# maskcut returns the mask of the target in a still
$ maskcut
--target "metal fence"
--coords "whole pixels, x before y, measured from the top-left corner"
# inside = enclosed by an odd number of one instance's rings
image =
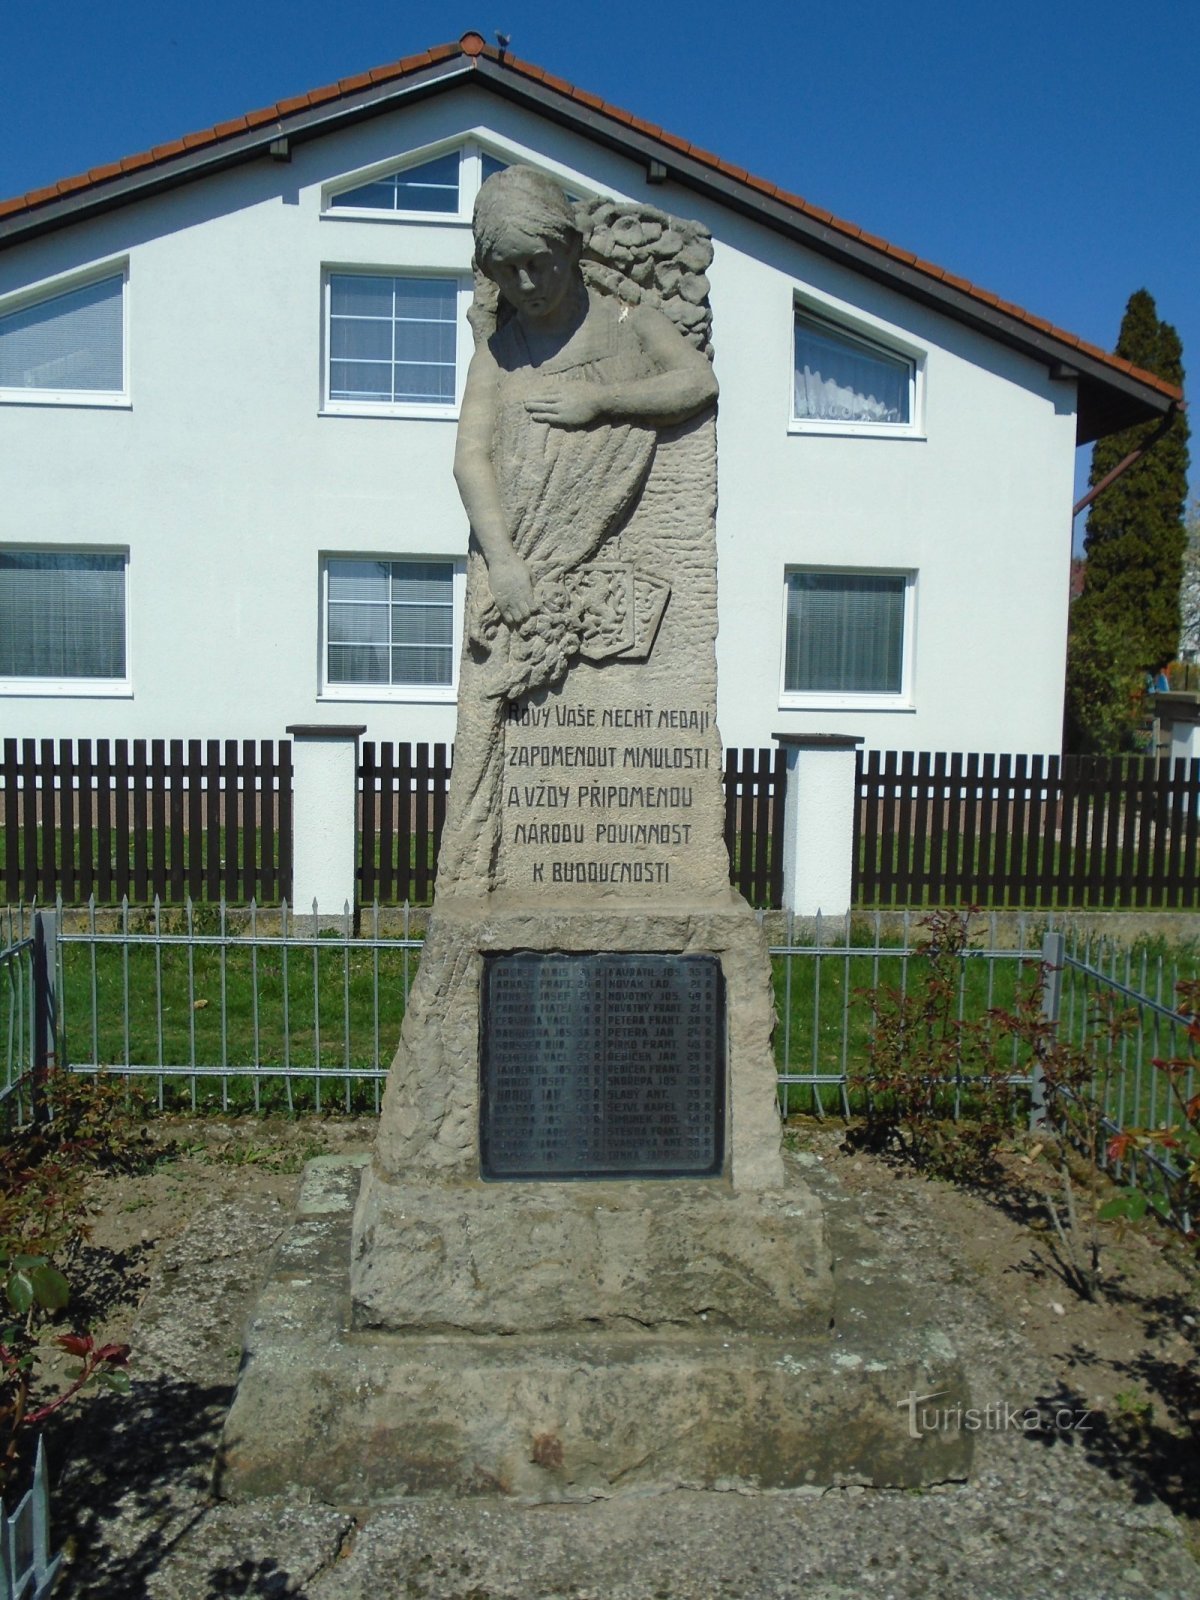
[[[32,1484],[11,1515],[0,1511],[0,1600],[42,1600],[51,1593],[62,1558],[62,1552],[51,1555],[49,1545],[49,1495],[43,1445],[39,1438]]]
[[[3,1041],[3,1077],[0,1083],[0,1104],[10,1127],[29,1120],[38,1112],[37,1070],[54,1062],[58,1027],[56,1012],[57,949],[55,914],[35,910],[29,915],[7,909],[0,920],[0,1037]]]
[[[376,905],[356,918],[347,906],[337,918],[291,908],[192,904],[176,910],[156,904],[145,910],[125,903],[112,915],[91,904],[83,915],[64,919],[59,935],[59,1048],[74,1071],[114,1071],[149,1082],[159,1108],[200,1109],[377,1111],[421,947],[408,907],[391,913]]]
[[[1196,977],[1195,961],[1184,964],[1162,950],[1123,948],[1104,938],[1085,937],[1063,953],[1064,996],[1059,1015],[1059,1037],[1087,1052],[1095,1066],[1090,1095],[1104,1110],[1102,1124],[1107,1134],[1114,1137],[1129,1129],[1161,1129],[1179,1120],[1169,1076],[1159,1063],[1168,1059],[1192,1057],[1188,1018],[1175,1005],[1176,984]],[[1132,1184],[1146,1192],[1169,1220],[1188,1233],[1196,1220],[1185,1205],[1177,1204],[1183,1171],[1165,1151],[1141,1148],[1111,1162],[1103,1151],[1100,1162],[1118,1181]],[[1197,1093],[1197,1068],[1186,1070],[1179,1085],[1185,1102]],[[1123,1013],[1119,1027],[1109,1026],[1113,1012]]]
[[[807,939],[797,941],[795,918],[784,920],[784,941],[770,946],[776,1002],[776,1055],[782,1110],[825,1116],[832,1111],[848,1117],[854,1109],[851,1093],[855,1065],[862,1066],[869,1052],[872,1020],[871,993],[886,989],[906,994],[922,959],[921,920],[907,912],[893,918],[877,912],[849,914],[843,919],[815,919],[801,924]],[[1012,1002],[1022,977],[1030,977],[1045,961],[1043,925],[1023,917],[1005,925],[1008,937],[1001,939],[1001,921],[994,914],[983,927],[980,941],[961,952],[956,1015],[960,1021]],[[1022,1061],[1014,1048],[1008,1081],[1033,1095],[1036,1085],[1035,1063]]]
[[[81,1072],[114,1071],[147,1083],[161,1108],[297,1112],[307,1110],[377,1111],[422,946],[421,931],[410,912],[373,906],[355,921],[348,908],[334,920],[289,909],[185,904],[184,908],[89,908],[83,915],[58,913],[56,986],[49,997],[60,1061]],[[1054,969],[1045,1004],[1063,1042],[1092,1051],[1096,1067],[1092,1088],[1108,1133],[1161,1126],[1171,1116],[1167,1076],[1155,1062],[1188,1051],[1185,1020],[1174,1008],[1174,985],[1195,970],[1148,948],[1133,952],[1091,939],[1066,939],[1038,918],[989,916],[961,958],[957,1002],[960,1021],[1013,1005],[1019,988]],[[847,1117],[854,1109],[854,1078],[871,1048],[872,992],[887,988],[903,994],[918,978],[924,957],[920,916],[877,913],[798,924],[789,918],[770,947],[777,1011],[775,1046],[781,1108],[786,1112]],[[9,916],[9,948],[0,954],[10,1040],[1,1095],[15,1093],[36,1053],[32,1017],[33,919],[21,913]],[[1113,1170],[1166,1194],[1180,1176],[1167,1157],[1156,1155]],[[1037,1107],[1039,1070],[1013,1043],[1008,1078]],[[1131,1013],[1118,1039],[1105,1032],[1102,1014],[1118,1003]]]

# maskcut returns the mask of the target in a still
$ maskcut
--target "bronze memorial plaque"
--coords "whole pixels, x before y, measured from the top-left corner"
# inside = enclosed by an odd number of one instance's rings
[[[481,1166],[484,1179],[712,1177],[721,1174],[724,1152],[724,998],[720,962],[715,956],[599,953],[576,954],[522,952],[486,958],[481,1021]]]

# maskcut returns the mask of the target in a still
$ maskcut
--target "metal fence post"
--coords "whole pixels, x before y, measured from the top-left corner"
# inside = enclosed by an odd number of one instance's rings
[[[1052,1034],[1056,1036],[1061,1011],[1062,975],[1065,957],[1065,940],[1062,932],[1048,931],[1043,935],[1041,960],[1042,970],[1042,994],[1041,1011],[1042,1019],[1050,1025],[1043,1048]],[[1029,1127],[1032,1132],[1046,1126],[1046,1100],[1044,1068],[1041,1054],[1037,1053],[1031,1065]]]

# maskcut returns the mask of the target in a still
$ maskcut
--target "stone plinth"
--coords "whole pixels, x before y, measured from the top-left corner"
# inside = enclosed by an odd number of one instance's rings
[[[838,1232],[836,1276],[790,1297],[796,1320],[787,1328],[788,1306],[776,1306],[769,1331],[739,1331],[693,1307],[689,1324],[585,1326],[543,1333],[377,1332],[352,1327],[348,1274],[351,1214],[361,1168],[323,1157],[305,1169],[297,1218],[282,1242],[247,1334],[243,1371],[217,1463],[216,1488],[223,1497],[240,1498],[304,1489],[334,1504],[361,1505],[416,1495],[507,1495],[548,1503],[678,1487],[760,1490],[849,1483],[912,1487],[966,1476],[973,1435],[956,1431],[910,1434],[905,1397],[937,1392],[944,1407],[969,1403],[963,1375],[944,1336],[927,1326],[907,1284],[882,1273],[869,1236]],[[816,1226],[814,1257],[828,1261],[810,1193],[788,1173],[776,1206],[755,1196],[769,1229],[788,1226],[798,1253]],[[761,1253],[756,1245],[736,1255],[753,1260]],[[765,1286],[747,1285],[751,1303]]]

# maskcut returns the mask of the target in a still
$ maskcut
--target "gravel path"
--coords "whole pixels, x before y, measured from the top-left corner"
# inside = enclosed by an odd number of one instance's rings
[[[236,1375],[241,1328],[268,1254],[288,1215],[287,1179],[195,1205],[187,1229],[157,1256],[134,1331],[138,1373],[131,1400],[96,1399],[80,1414],[74,1436],[53,1447],[74,1452],[60,1495],[57,1534],[71,1537],[71,1560],[56,1594],[131,1600],[197,1600],[210,1596],[303,1596],[310,1600],[391,1600],[391,1596],[442,1600],[843,1600],[863,1596],[1016,1600],[1053,1593],[1057,1600],[1200,1600],[1200,1567],[1189,1553],[1184,1527],[1155,1496],[1144,1470],[1121,1454],[1109,1433],[1060,1428],[1030,1433],[1013,1426],[979,1433],[972,1480],[921,1493],[861,1490],[755,1495],[678,1492],[562,1506],[525,1507],[492,1501],[411,1502],[354,1516],[326,1506],[271,1501],[239,1506],[213,1504],[207,1493],[212,1453]],[[1072,1411],[1087,1400],[1035,1346],[986,1275],[967,1272],[947,1215],[947,1191],[883,1173],[850,1190],[812,1155],[809,1169],[835,1220],[843,1210],[869,1215],[883,1253],[919,1266],[931,1314],[960,1349],[977,1403]]]

